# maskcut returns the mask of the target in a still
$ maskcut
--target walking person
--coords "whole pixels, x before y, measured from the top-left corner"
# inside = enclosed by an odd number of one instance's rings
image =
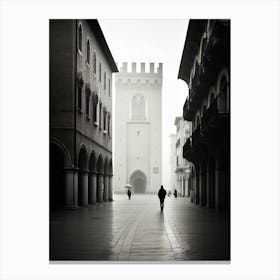
[[[127,192],[127,194],[130,201],[131,198],[131,192],[129,188]]]
[[[161,184],[161,187],[158,193],[158,195],[160,202],[160,206],[162,212],[163,210],[164,204],[164,200],[166,195],[166,191]]]
[[[177,190],[175,188],[174,193],[174,197],[177,198]]]

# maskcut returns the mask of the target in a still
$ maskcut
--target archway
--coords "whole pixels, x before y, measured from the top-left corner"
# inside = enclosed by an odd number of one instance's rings
[[[141,170],[137,170],[133,172],[130,177],[130,183],[133,187],[134,193],[146,193],[147,189],[147,179],[145,174]]]
[[[86,206],[88,203],[88,163],[87,152],[85,148],[86,147],[82,147],[79,153],[78,162],[79,173],[78,174],[78,203],[79,207],[81,205]]]
[[[52,142],[50,144],[50,197],[49,201],[50,205],[50,209],[55,209],[64,207],[65,201],[64,195],[65,191],[64,173],[65,161],[65,156],[61,148],[57,145]]]

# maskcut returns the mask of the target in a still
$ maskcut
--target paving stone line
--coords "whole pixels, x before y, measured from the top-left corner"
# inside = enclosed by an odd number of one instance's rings
[[[138,216],[137,220],[133,222],[132,226],[130,226],[128,232],[123,240],[123,243],[120,252],[118,256],[118,260],[123,261],[127,261],[129,260],[129,256],[131,249],[133,241],[136,231],[138,225],[140,221],[143,217],[145,213],[145,211],[144,210],[140,216]]]
[[[171,220],[166,212],[165,213],[165,217],[164,224],[168,238],[176,260],[186,260],[186,256],[185,252],[188,248],[189,247],[188,245],[186,246],[180,237],[180,236],[175,226]]]

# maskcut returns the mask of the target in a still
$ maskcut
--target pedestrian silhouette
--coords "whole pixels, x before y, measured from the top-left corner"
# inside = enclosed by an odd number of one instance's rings
[[[164,200],[166,195],[166,191],[163,187],[162,185],[158,193],[158,195],[160,202],[160,206],[162,212],[163,210],[164,204]]]
[[[177,190],[175,188],[174,193],[174,197],[177,198]]]
[[[129,188],[127,192],[127,194],[130,201],[131,198],[131,192]]]

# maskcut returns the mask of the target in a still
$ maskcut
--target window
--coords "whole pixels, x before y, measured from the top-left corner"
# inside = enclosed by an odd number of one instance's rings
[[[101,74],[102,72],[102,66],[100,61],[99,66],[99,82],[103,81],[102,80]]]
[[[109,98],[111,95],[111,82],[109,77],[108,79],[108,88]]]
[[[103,114],[103,130],[106,131],[106,117],[107,113],[105,108],[104,107]]]
[[[102,104],[100,101],[99,108],[99,127],[101,130],[102,121],[102,117],[101,119],[102,115]]]
[[[97,110],[98,100],[98,96],[95,94],[94,93],[92,100],[93,110],[92,109],[93,114],[92,112],[93,115],[92,117],[93,119],[93,123],[96,123],[97,121]]]
[[[104,72],[104,90],[106,90],[106,80],[107,82],[106,76],[106,72]]]
[[[96,52],[94,52],[93,57],[93,71],[95,75],[96,73]]]
[[[90,43],[88,39],[87,41],[87,54],[86,61],[88,64],[89,66],[90,62]]]
[[[145,101],[144,97],[140,95],[135,95],[137,96],[133,96],[132,100],[132,104],[131,108],[132,110],[132,114],[131,114],[133,119],[145,119],[146,117],[146,110]]]
[[[81,25],[79,25],[78,36],[78,48],[81,53],[82,51],[82,29]]]
[[[89,119],[89,103],[91,92],[89,86],[86,88],[86,114]]]

